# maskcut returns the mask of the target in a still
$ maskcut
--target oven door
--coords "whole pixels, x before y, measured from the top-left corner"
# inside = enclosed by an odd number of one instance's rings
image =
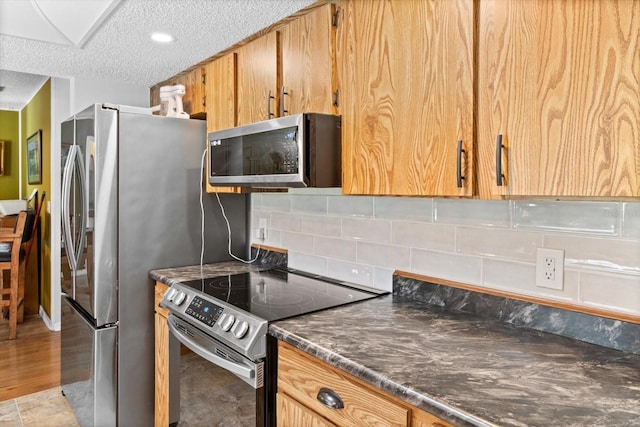
[[[264,361],[253,362],[174,315],[168,317],[168,327],[174,337],[193,352],[181,355],[180,366],[180,413],[178,425],[198,426],[227,425],[252,427],[257,426],[261,427],[268,424],[265,409],[266,388],[264,384]]]

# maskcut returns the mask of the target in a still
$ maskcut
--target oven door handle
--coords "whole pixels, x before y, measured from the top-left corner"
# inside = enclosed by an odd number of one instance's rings
[[[176,327],[170,316],[167,323],[172,334],[183,344],[191,350],[208,361],[222,368],[227,370],[236,375],[255,388],[257,388],[256,373],[256,369],[239,363],[235,363],[217,355],[205,348],[206,343],[201,341],[210,341],[197,336],[191,337],[186,334]]]

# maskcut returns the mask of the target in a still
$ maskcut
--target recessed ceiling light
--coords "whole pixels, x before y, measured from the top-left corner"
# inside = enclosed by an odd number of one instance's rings
[[[151,35],[151,39],[159,43],[169,43],[175,40],[175,39],[172,35],[165,33],[154,33]]]

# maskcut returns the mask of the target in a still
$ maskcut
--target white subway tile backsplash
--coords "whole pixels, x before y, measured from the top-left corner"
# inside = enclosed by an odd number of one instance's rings
[[[351,240],[345,240],[336,238],[332,238],[320,236],[314,236],[314,253],[321,256],[330,257],[350,261],[356,261],[356,242]]]
[[[381,219],[416,221],[429,222],[433,222],[433,199],[427,198],[382,197],[374,197],[374,214],[376,218]]]
[[[634,274],[640,274],[640,240],[629,240],[576,236],[557,234],[544,234],[544,248],[565,249],[565,263],[573,267],[584,266],[615,271],[624,271]]]
[[[622,236],[628,238],[640,239],[640,202],[627,202],[623,203],[622,232]]]
[[[341,217],[316,215],[302,215],[301,218],[302,222],[301,227],[302,227],[301,231],[304,233],[323,236],[341,237],[342,223]]]
[[[530,295],[535,295],[541,297],[574,302],[578,302],[579,298],[579,275],[576,271],[565,270],[564,275],[564,283],[562,291],[553,289],[538,287],[535,284],[535,274],[536,268],[535,263],[528,263],[516,261],[493,258],[484,258],[482,261],[482,285],[489,288],[501,289],[512,292]]]
[[[513,224],[514,228],[558,231],[562,232],[599,234],[612,236],[619,234],[618,221],[620,214],[620,204],[612,202],[550,202],[528,201],[513,201]]]
[[[490,228],[480,228],[461,226],[456,228],[457,236],[457,250],[459,253],[515,259],[526,261],[535,261],[536,257],[536,249],[542,246],[542,233],[508,230],[510,229]]]
[[[369,265],[403,270],[407,270],[410,265],[410,249],[405,247],[361,241],[357,241],[357,262]]]
[[[283,212],[291,212],[291,197],[286,193],[262,193],[261,195],[262,203],[260,208],[263,210]]]
[[[582,272],[580,279],[580,285],[582,302],[589,305],[596,306],[612,310],[628,312],[633,314],[640,315],[640,276],[633,277],[618,275],[610,275],[593,272]]]
[[[323,196],[332,195],[338,196],[342,194],[342,190],[340,187],[322,188],[318,188],[312,187],[310,188],[289,188],[288,191],[289,194],[294,196],[303,195],[314,195],[318,196],[323,195]]]
[[[454,252],[455,250],[455,239],[456,233],[454,225],[425,223],[394,221],[392,225],[392,237],[391,242],[396,245],[417,248],[429,249]]]
[[[306,272],[327,276],[327,258],[289,250],[288,255],[288,267]]]
[[[286,248],[293,251],[302,252],[312,254],[313,252],[314,240],[313,236],[299,233],[294,233],[283,231],[281,234],[281,244]]]
[[[297,214],[286,213],[280,212],[272,212],[271,215],[271,219],[269,223],[269,229],[273,229],[292,232],[300,232],[302,227],[302,219],[301,215]]]
[[[328,259],[327,264],[327,276],[333,278],[362,285],[373,287],[373,267],[355,263],[332,259]]]
[[[257,238],[256,234],[252,232],[252,243],[263,245],[271,246],[279,248],[282,248],[283,246],[281,242],[281,232],[278,230],[268,230],[267,238],[263,240]]]
[[[392,292],[393,288],[393,277],[394,269],[389,269],[378,267],[374,267],[374,280],[373,287],[380,289],[385,291]]]
[[[452,224],[465,224],[481,226],[509,227],[511,223],[510,205],[508,201],[463,200],[453,199],[434,199],[434,222]]]
[[[396,197],[342,196],[339,188],[327,189],[293,189],[288,193],[255,193],[251,195],[251,240],[255,243],[289,249],[289,267],[391,291],[393,272],[397,269],[440,278],[584,305],[602,307],[614,311],[639,314],[640,308],[640,202],[635,202],[493,201]],[[558,291],[535,286],[535,259],[538,246],[565,250],[564,290]],[[255,236],[259,218],[267,218],[268,238],[262,241]]]
[[[363,217],[373,217],[373,197],[367,196],[327,196],[328,202],[328,215],[339,215],[345,217],[350,217],[354,216]]]
[[[342,237],[346,239],[362,240],[367,241],[385,243],[391,242],[391,221],[360,218],[342,218]]]
[[[327,197],[322,195],[300,195],[291,198],[291,208],[292,212],[301,212],[319,214],[327,214]]]
[[[481,284],[481,257],[463,255],[452,253],[431,251],[429,250],[411,249],[411,264],[410,271],[416,273],[434,277],[457,281],[470,284]]]
[[[258,210],[262,209],[262,194],[260,193],[251,193],[250,195],[250,199],[251,209],[254,210]]]

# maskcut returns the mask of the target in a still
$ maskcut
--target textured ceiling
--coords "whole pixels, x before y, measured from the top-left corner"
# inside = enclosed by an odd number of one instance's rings
[[[0,94],[0,109],[20,109],[42,85],[42,80],[34,81],[38,85],[26,88],[34,82],[33,76],[21,78],[14,72],[56,77],[78,77],[122,82],[150,87],[198,63],[314,2],[316,0],[122,0],[81,48],[0,34],[0,86],[7,86]],[[166,46],[150,41],[150,34],[154,32],[168,32],[177,39]],[[2,13],[11,19],[20,20],[22,15],[11,16],[11,8],[4,7]],[[7,108],[7,105],[20,105],[18,108]],[[15,88],[12,84],[17,84],[24,89]],[[28,98],[20,98],[26,93]]]

